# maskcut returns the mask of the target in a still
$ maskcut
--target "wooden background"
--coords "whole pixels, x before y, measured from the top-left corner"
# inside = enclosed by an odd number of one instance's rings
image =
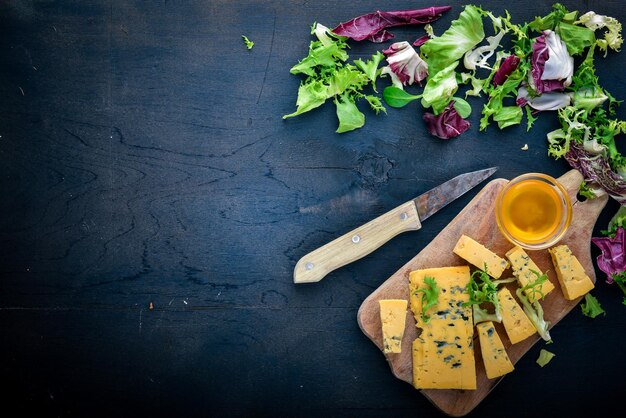
[[[299,79],[288,69],[306,54],[313,21],[331,25],[369,11],[449,4],[455,8],[433,26],[440,34],[460,12],[462,2],[372,1],[191,1],[1,0],[0,5],[0,342],[0,410],[55,416],[421,416],[441,415],[415,389],[393,377],[381,353],[360,331],[355,319],[358,307],[371,292],[429,242],[475,194],[471,192],[425,222],[421,230],[401,236],[363,260],[335,272],[318,284],[294,286],[291,275],[296,261],[307,252],[457,174],[498,164],[505,179],[533,170],[557,176],[568,170],[567,163],[547,157],[545,133],[557,126],[554,115],[544,113],[529,134],[523,126],[477,132],[480,100],[474,100],[473,128],[459,138],[444,142],[426,134],[418,103],[379,117],[366,110],[366,127],[348,134],[335,134],[336,120],[332,104],[286,122],[280,116],[293,111]],[[471,416],[571,416],[617,410],[623,406],[626,309],[621,303],[621,291],[600,281],[595,293],[609,314],[591,321],[576,309],[552,331],[556,358],[543,370],[534,363],[542,344],[535,346]],[[618,99],[626,99],[625,52],[597,60],[601,81]],[[626,20],[626,10],[618,0],[565,2],[570,9],[591,10]],[[507,4],[516,22],[547,13],[552,2],[526,0]],[[351,58],[368,57],[381,46],[352,43]],[[412,40],[424,33],[421,27],[394,29],[397,40]],[[610,201],[595,229],[603,229],[618,205]],[[500,1],[483,1],[482,6],[503,13]],[[257,43],[250,52],[242,45],[242,33]]]

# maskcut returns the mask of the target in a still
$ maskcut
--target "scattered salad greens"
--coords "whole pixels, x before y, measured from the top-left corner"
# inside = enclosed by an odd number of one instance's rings
[[[248,50],[250,50],[253,48],[254,44],[254,42],[250,40],[247,36],[243,35],[242,34],[242,38],[245,45]]]
[[[582,313],[586,316],[591,317],[589,318],[594,318],[602,314],[606,315],[605,311],[601,306],[599,302],[595,297],[588,293],[585,296],[585,301],[581,305]]]
[[[414,291],[414,293],[417,297],[421,292],[421,304],[422,310],[421,317],[424,322],[427,323],[430,321],[430,316],[425,313],[432,307],[437,305],[440,292],[440,288],[437,287],[436,280],[432,277],[428,276],[424,278],[425,288],[419,288]]]
[[[626,158],[619,152],[616,142],[626,131],[626,121],[617,119],[616,108],[620,102],[601,86],[596,71],[596,54],[607,56],[609,50],[619,51],[623,43],[621,23],[614,18],[591,11],[581,14],[556,2],[548,14],[524,23],[514,23],[508,11],[502,17],[475,5],[467,5],[446,31],[436,36],[430,24],[448,10],[449,6],[403,11],[370,13],[340,24],[332,31],[317,23],[311,31],[318,38],[310,44],[308,55],[291,69],[291,73],[305,75],[299,89],[295,112],[283,117],[289,118],[309,111],[332,99],[336,106],[339,125],[337,132],[346,132],[363,126],[365,118],[356,105],[359,99],[364,99],[376,113],[386,111],[376,91],[376,79],[389,76],[392,86],[384,88],[382,97],[389,106],[399,108],[419,99],[425,111],[423,118],[431,135],[444,139],[456,137],[471,128],[468,118],[472,111],[471,105],[457,94],[460,86],[466,86],[465,96],[484,97],[479,127],[484,132],[492,123],[503,129],[525,122],[528,131],[541,113],[554,111],[561,127],[547,134],[547,153],[556,159],[563,158],[583,175],[580,193],[590,199],[607,193],[622,205],[626,205]],[[611,237],[593,239],[602,251],[597,264],[607,274],[609,282],[617,282],[626,295],[626,235],[621,224]],[[425,24],[426,34],[413,42],[396,42],[366,61],[360,59],[348,64],[347,39],[383,42],[394,37],[385,28],[409,24]],[[423,90],[417,94],[405,92],[404,87],[424,82]],[[370,84],[374,94],[363,92]]]
[[[536,362],[539,366],[543,367],[549,363],[556,355],[555,354],[544,349],[540,349],[540,354]]]

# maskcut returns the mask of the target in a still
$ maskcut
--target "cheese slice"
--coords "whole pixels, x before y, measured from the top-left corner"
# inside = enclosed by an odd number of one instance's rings
[[[535,334],[536,330],[534,326],[519,304],[513,297],[510,291],[506,288],[502,288],[497,292],[498,300],[501,306],[502,316],[502,322],[511,343],[515,344]]]
[[[449,267],[425,269],[418,270],[411,272],[409,276],[410,306],[415,318],[418,327],[422,328],[426,325],[422,319],[422,293],[416,293],[417,289],[426,287],[424,280],[427,277],[432,277],[441,290],[438,299],[438,304],[428,310],[427,314],[434,320],[461,319],[465,321],[469,318],[471,319],[471,308],[462,306],[464,302],[469,302],[469,295],[466,291],[466,287],[469,282],[469,266],[460,266],[458,267]]]
[[[548,250],[551,256],[564,297],[569,300],[573,300],[584,295],[594,288],[594,285],[590,278],[585,272],[581,264],[566,245],[559,245]]]
[[[516,278],[520,287],[523,287],[537,279],[537,275],[532,272],[534,271],[540,274],[542,273],[538,266],[535,264],[521,247],[516,246],[507,252],[506,255],[510,262],[512,267],[513,274]],[[554,285],[547,279],[541,286],[541,291],[545,296],[554,289]],[[529,288],[525,292],[530,302],[535,302],[535,295]]]
[[[488,274],[496,279],[500,277],[503,271],[509,267],[509,263],[504,259],[500,257],[476,241],[466,235],[462,235],[456,244],[453,252],[468,262],[482,270],[484,270],[486,265]]]
[[[472,335],[468,335],[466,328],[450,329],[443,327],[438,327],[431,331],[431,337],[423,334],[413,341],[413,386],[419,389],[463,389],[476,390],[476,377]]]
[[[418,270],[410,273],[410,302],[418,327],[422,329],[420,336],[413,342],[412,350],[413,364],[413,385],[419,389],[476,389],[476,376],[473,343],[473,324],[471,307],[462,305],[470,299],[466,289],[470,277],[468,266]],[[440,290],[437,304],[426,312],[430,318],[427,323],[422,319],[421,304],[421,294],[414,291],[425,286],[424,281],[425,277],[432,277]]]
[[[391,299],[389,300],[379,300],[381,324],[382,324],[383,348],[384,353],[401,353],[401,345],[404,332],[408,301],[406,300]]]
[[[493,322],[490,321],[477,324],[476,327],[478,331],[481,350],[483,360],[487,376],[490,380],[502,376],[513,371],[514,367],[509,358],[501,340],[495,329]]]

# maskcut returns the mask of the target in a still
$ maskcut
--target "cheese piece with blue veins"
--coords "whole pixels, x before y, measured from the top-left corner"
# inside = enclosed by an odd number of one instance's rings
[[[383,344],[383,349],[384,353],[401,353],[401,345],[405,327],[405,322],[407,314],[407,300],[401,299],[389,299],[385,300],[379,300],[380,314],[382,328]]]
[[[559,245],[548,250],[551,256],[564,297],[568,300],[574,300],[584,295],[594,288],[594,285],[590,278],[585,272],[584,268],[578,260],[572,253],[567,245]]]
[[[468,266],[416,270],[410,273],[410,298],[411,308],[416,319],[416,325],[423,330],[418,338],[414,340],[412,348],[413,366],[413,385],[418,389],[476,389],[476,375],[473,342],[473,323],[471,306],[462,306],[469,301],[469,295],[466,290],[470,277]],[[427,322],[422,319],[421,302],[421,293],[416,293],[417,289],[426,287],[424,281],[425,277],[432,277],[440,290],[437,304],[426,312],[431,319]]]
[[[485,366],[486,374],[489,379],[493,379],[504,375],[513,371],[514,367],[510,360],[501,340],[494,326],[493,322],[488,321],[477,324],[476,327],[478,332],[484,366]]]

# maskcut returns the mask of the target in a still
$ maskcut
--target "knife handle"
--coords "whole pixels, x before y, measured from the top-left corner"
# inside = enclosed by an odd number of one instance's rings
[[[332,271],[361,258],[369,254],[400,233],[420,229],[421,225],[414,201],[409,201],[317,249],[309,253],[300,259],[294,268],[294,283],[310,283],[319,281]]]

